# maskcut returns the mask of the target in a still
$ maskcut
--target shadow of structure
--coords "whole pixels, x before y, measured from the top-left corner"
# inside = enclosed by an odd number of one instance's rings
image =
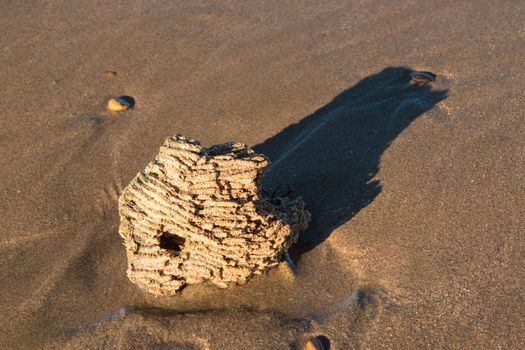
[[[434,90],[428,85],[415,85],[410,83],[411,70],[403,67],[388,67],[380,72],[367,77],[337,96],[329,103],[296,124],[290,125],[279,133],[253,148],[258,152],[265,154],[272,162],[264,177],[263,186],[266,192],[277,192],[276,195],[282,195],[289,188],[293,189],[291,196],[302,196],[313,218],[308,229],[301,234],[298,244],[293,247],[290,252],[295,257],[306,251],[310,250],[324,241],[334,229],[346,222],[362,209],[374,200],[381,190],[381,185],[374,177],[378,170],[381,156],[397,136],[416,118],[447,97],[447,90]]]

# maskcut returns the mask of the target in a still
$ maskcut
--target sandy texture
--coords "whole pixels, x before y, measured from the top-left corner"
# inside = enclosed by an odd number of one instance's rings
[[[119,199],[120,226],[119,233],[123,237],[128,259],[128,277],[137,285],[155,295],[172,295],[188,284],[198,284],[208,281],[224,289],[232,282],[243,284],[254,275],[259,275],[280,262],[284,253],[297,242],[299,233],[307,228],[310,217],[301,198],[290,200],[285,197],[265,196],[261,184],[263,174],[269,163],[264,156],[256,153],[243,144],[231,142],[204,148],[195,140],[177,134],[165,141],[154,161],[138,174],[124,190]]]
[[[0,1],[0,179],[0,277],[0,348],[101,348],[260,349],[298,349],[310,336],[325,335],[334,349],[519,349],[525,341],[525,237],[525,125],[524,120],[525,7],[518,1],[227,1],[138,1],[131,5],[118,2]],[[271,160],[262,186],[268,193],[293,186],[293,196],[301,196],[313,219],[291,254],[298,264],[295,275],[282,264],[240,286],[223,289],[210,285],[187,286],[177,297],[156,297],[137,288],[126,276],[127,260],[119,230],[118,199],[126,185],[153,159],[165,138],[176,134],[189,135],[208,146],[234,140],[248,145]],[[107,100],[121,95],[135,98],[134,109],[118,113],[106,112]],[[410,85],[410,70],[426,70],[438,75],[430,87]],[[118,73],[112,77],[102,75],[107,69]]]

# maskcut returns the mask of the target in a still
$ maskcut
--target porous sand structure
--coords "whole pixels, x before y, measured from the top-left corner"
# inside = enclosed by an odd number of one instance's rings
[[[225,288],[230,281],[242,284],[252,276],[263,272],[279,263],[284,252],[297,241],[299,232],[307,227],[310,217],[301,198],[265,198],[261,186],[262,174],[270,163],[264,156],[256,153],[243,144],[231,142],[204,148],[195,140],[178,135],[166,140],[155,159],[143,171],[138,174],[124,190],[119,200],[120,225],[119,232],[126,246],[128,262],[127,276],[140,287],[156,295],[172,295],[188,284],[196,284],[208,281]]]

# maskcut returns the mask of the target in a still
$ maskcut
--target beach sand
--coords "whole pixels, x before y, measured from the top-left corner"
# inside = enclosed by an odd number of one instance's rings
[[[146,1],[133,4],[7,1],[0,3],[0,112],[0,257],[0,348],[181,349],[300,349],[309,337],[324,335],[333,349],[519,349],[525,342],[525,221],[525,133],[524,120],[525,6],[516,1],[324,1],[297,2],[197,1]],[[313,216],[311,224],[291,253],[298,265],[295,275],[284,263],[244,285],[221,289],[208,285],[190,286],[174,297],[155,297],[141,290],[126,278],[126,253],[118,231],[117,198],[129,181],[153,159],[165,138],[175,134],[191,136],[206,146],[233,140],[252,146],[273,161],[265,180],[266,188],[293,187]],[[135,98],[135,108],[119,113],[106,111],[107,100],[124,94]],[[425,87],[409,84],[411,70],[435,72],[437,80]],[[118,73],[111,78],[103,74],[107,69]]]

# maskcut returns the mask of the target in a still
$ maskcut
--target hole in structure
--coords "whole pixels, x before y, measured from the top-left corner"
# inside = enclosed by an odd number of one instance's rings
[[[182,246],[183,246],[185,242],[185,238],[179,236],[168,232],[163,232],[163,233],[160,238],[160,247],[164,249],[172,251],[178,254],[182,250]]]

